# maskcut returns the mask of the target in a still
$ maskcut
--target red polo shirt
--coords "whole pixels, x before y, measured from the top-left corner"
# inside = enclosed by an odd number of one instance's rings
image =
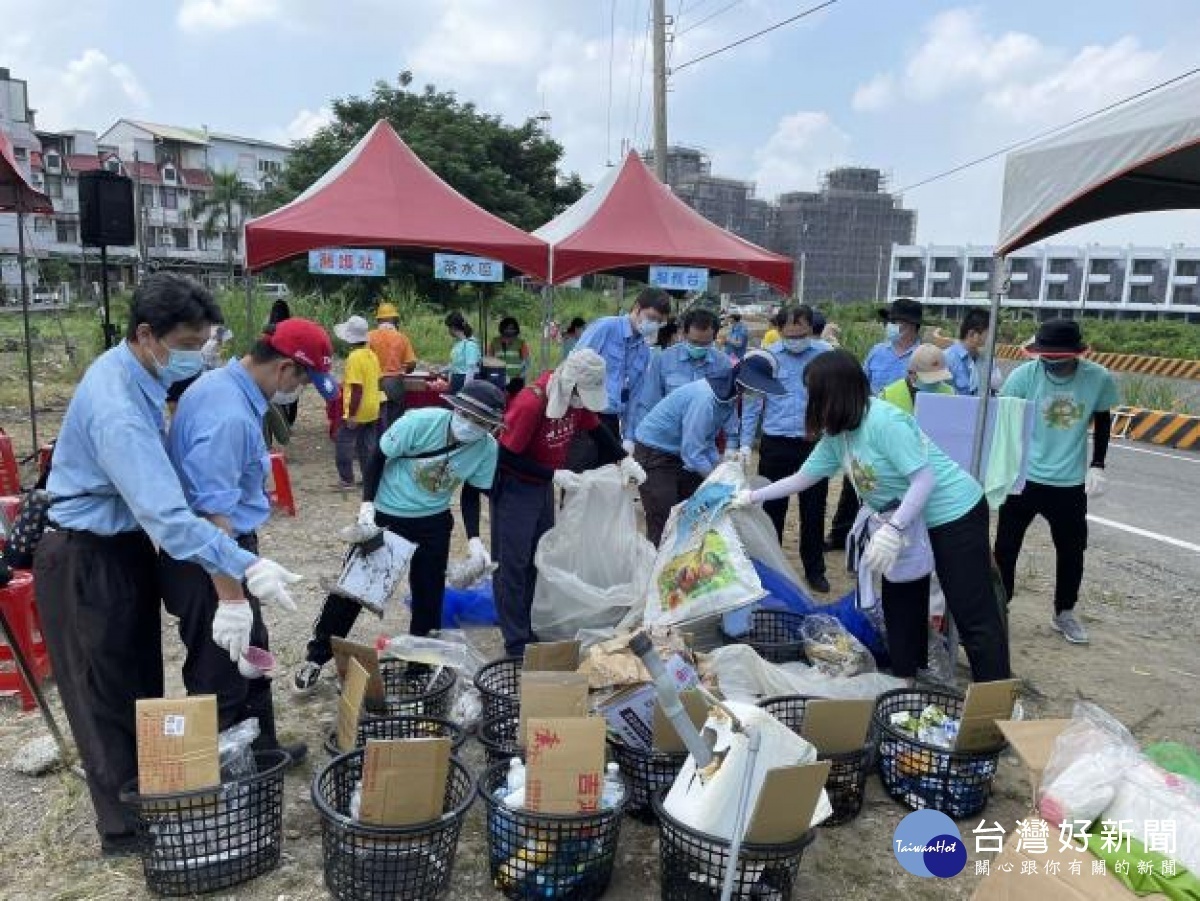
[[[577,431],[594,429],[600,424],[596,414],[583,408],[570,408],[561,419],[550,419],[545,415],[547,386],[552,373],[544,372],[534,384],[541,390],[535,391],[528,387],[519,392],[507,407],[504,430],[500,434],[499,441],[509,451],[526,457],[543,467],[554,470],[564,468],[571,441]]]

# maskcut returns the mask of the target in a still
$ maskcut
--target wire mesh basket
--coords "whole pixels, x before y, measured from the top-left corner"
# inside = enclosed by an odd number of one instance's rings
[[[368,701],[365,706],[365,716],[421,716],[447,719],[452,707],[457,675],[451,667],[431,667],[427,665],[399,660],[380,660],[380,672],[385,691],[385,698],[381,707],[377,702]]]
[[[964,819],[975,815],[986,806],[1000,755],[1008,744],[1002,740],[992,747],[975,751],[955,751],[922,741],[891,724],[891,716],[904,711],[918,717],[928,705],[937,705],[951,718],[961,718],[964,702],[964,696],[936,689],[906,688],[887,692],[879,697],[875,712],[875,727],[879,735],[879,770],[884,787],[892,797],[913,809],[929,808],[941,811],[954,819]]]
[[[281,857],[284,773],[291,759],[284,751],[274,750],[254,752],[255,774],[226,782],[220,788],[168,794],[139,795],[137,779],[125,785],[120,799],[134,811],[145,880],[150,890],[160,895],[179,896],[212,892],[242,884],[277,867]]]
[[[876,730],[873,722],[864,745],[860,750],[832,754],[818,753],[819,760],[830,760],[831,765],[825,786],[833,811],[832,816],[820,825],[827,826],[841,825],[855,818],[862,808],[867,776],[874,762],[876,739]],[[820,699],[794,695],[764,699],[758,704],[796,734],[800,736],[808,701]]]
[[[634,818],[650,823],[654,818],[652,798],[660,792],[670,788],[688,756],[688,751],[670,752],[636,748],[628,744],[618,736],[609,734],[607,741],[612,760],[618,764],[629,791],[627,813]]]
[[[663,793],[652,798],[653,809],[659,823],[660,855],[660,889],[662,901],[718,901],[729,862],[730,841],[687,827],[667,812],[663,805]],[[814,839],[815,831],[810,829],[795,841],[777,844],[744,843],[739,847],[732,896],[737,899],[790,899],[804,851]]]
[[[502,715],[484,722],[477,734],[480,742],[484,747],[487,767],[500,763],[506,763],[514,757],[524,759],[524,748],[518,744],[519,717],[514,715]]]
[[[587,901],[601,897],[607,888],[612,876],[624,807],[624,799],[611,808],[584,814],[558,815],[510,809],[495,795],[507,785],[508,763],[500,763],[487,769],[480,779],[479,792],[487,807],[486,821],[490,875],[494,887],[508,898],[517,901],[548,898]]]
[[[523,664],[522,658],[514,657],[507,657],[492,662],[480,668],[475,677],[474,683],[481,695],[484,721],[491,720],[505,715],[516,716],[519,712],[520,681]]]
[[[364,747],[369,739],[383,739],[387,740],[440,737],[450,738],[453,752],[457,752],[467,739],[466,732],[458,725],[450,721],[429,716],[387,716],[362,718],[356,729],[355,749]],[[329,733],[325,741],[325,749],[331,757],[344,753],[337,745],[336,729]]]
[[[331,894],[342,901],[413,901],[438,897],[448,888],[462,824],[475,797],[475,781],[458,758],[451,757],[442,814],[436,820],[407,826],[373,826],[356,821],[350,817],[351,798],[361,779],[365,752],[358,750],[334,758],[313,778],[312,797],[322,822],[322,842],[325,882]]]
[[[740,636],[725,636],[729,642],[749,644],[764,660],[777,664],[791,662],[803,661],[805,657],[799,628],[806,617],[792,611],[758,609],[753,611],[750,631]]]

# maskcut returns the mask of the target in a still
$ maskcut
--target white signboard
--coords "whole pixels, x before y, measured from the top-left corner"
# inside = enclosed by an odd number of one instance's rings
[[[504,277],[504,265],[498,261],[469,255],[434,253],[434,278],[440,280],[471,282],[502,282]]]
[[[309,272],[313,274],[348,276],[386,277],[386,254],[385,250],[342,248],[326,248],[309,251]]]
[[[666,266],[659,266],[651,265],[649,269],[649,285],[666,290],[675,290],[698,291],[706,289],[708,284],[709,270],[705,268]]]

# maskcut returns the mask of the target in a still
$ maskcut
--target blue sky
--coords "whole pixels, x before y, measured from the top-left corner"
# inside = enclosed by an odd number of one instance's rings
[[[568,167],[593,182],[626,142],[642,146],[649,137],[649,54],[644,53],[648,0],[129,0],[64,4],[0,0],[0,63],[28,81],[41,126],[105,129],[118,115],[284,140],[303,136],[327,118],[330,98],[368,91],[373,82],[410,68],[418,85],[432,82],[514,122],[546,109],[553,134],[566,146]],[[880,166],[898,189],[1200,64],[1200,15],[1188,0],[953,3],[911,0],[842,0],[827,10],[672,75],[669,140],[707,149],[717,173],[756,180],[759,196],[815,187],[820,172],[840,162]],[[995,240],[1003,166],[1001,160],[905,193],[906,204],[917,209],[919,242],[988,244]],[[676,66],[806,8],[811,2],[768,0],[732,0],[666,0],[677,20],[671,63]],[[1055,240],[1150,244],[1200,241],[1200,214],[1174,213],[1112,220]]]

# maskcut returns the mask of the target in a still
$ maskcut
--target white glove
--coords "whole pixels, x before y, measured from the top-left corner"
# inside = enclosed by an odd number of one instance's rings
[[[753,491],[749,489],[743,489],[736,492],[731,499],[729,507],[732,510],[745,509],[754,506]]]
[[[723,457],[723,461],[726,462],[740,463],[741,459],[740,450],[731,447],[726,450]]]
[[[365,501],[361,503],[357,519],[357,523],[362,526],[373,527],[376,525],[375,520],[375,510],[373,502]]]
[[[291,572],[272,560],[261,558],[245,571],[246,587],[260,602],[274,604],[288,611],[294,611],[298,608],[288,592],[288,586],[299,582],[302,576]]]
[[[469,561],[473,564],[484,569],[491,565],[492,561],[489,553],[479,536],[468,540]]]
[[[1107,486],[1107,479],[1103,470],[1097,467],[1090,467],[1086,473],[1084,490],[1087,497],[1097,497],[1101,496],[1106,492]]]
[[[554,471],[552,483],[555,488],[565,490],[574,487],[576,484],[577,475],[572,471],[567,469],[559,469]]]
[[[863,563],[873,572],[883,574],[892,568],[899,556],[902,544],[902,538],[898,529],[890,523],[883,523],[871,537],[863,557]]]
[[[249,603],[243,601],[219,601],[217,610],[212,622],[212,638],[217,645],[227,650],[232,663],[238,663],[249,644],[251,630],[253,623],[253,613]]]
[[[629,439],[625,439],[622,443],[622,447],[626,454],[632,456],[635,449],[635,442]]]
[[[631,456],[627,456],[619,461],[618,465],[621,476],[627,482],[640,487],[647,479],[647,475],[643,467]]]

